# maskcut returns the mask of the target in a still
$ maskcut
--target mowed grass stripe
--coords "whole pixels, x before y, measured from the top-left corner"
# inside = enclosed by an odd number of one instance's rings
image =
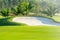
[[[13,27],[7,26],[9,27],[4,26],[2,27],[0,27],[0,40],[60,40],[60,27],[55,27],[43,26],[42,26],[37,27],[39,26],[32,27],[34,26],[29,27],[31,26],[13,26],[15,27],[11,26]]]

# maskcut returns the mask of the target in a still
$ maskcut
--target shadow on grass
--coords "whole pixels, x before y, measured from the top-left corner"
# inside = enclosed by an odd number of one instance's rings
[[[0,21],[0,26],[21,26],[26,24],[22,24],[10,21],[8,20],[12,17],[8,17],[6,18],[1,18]]]

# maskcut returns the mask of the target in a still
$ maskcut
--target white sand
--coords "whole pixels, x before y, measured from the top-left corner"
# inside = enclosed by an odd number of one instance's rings
[[[41,17],[17,17],[13,19],[14,22],[23,23],[24,23],[31,26],[36,26],[41,25],[54,26],[60,26],[60,23],[56,23],[53,21],[49,19]]]

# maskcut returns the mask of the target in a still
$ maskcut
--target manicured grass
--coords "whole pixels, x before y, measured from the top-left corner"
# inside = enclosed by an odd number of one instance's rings
[[[56,27],[48,26],[27,26],[23,24],[19,24],[8,20],[10,20],[10,17],[6,18],[2,18],[1,16],[0,21],[0,40],[60,40],[60,27]],[[19,25],[19,26],[18,27],[18,25]]]
[[[1,26],[0,29],[0,40],[60,40],[60,27],[56,27],[48,26]]]
[[[54,16],[52,17],[55,21],[60,22],[60,16]]]

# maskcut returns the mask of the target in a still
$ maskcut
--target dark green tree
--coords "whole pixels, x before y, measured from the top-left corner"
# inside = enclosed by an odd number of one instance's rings
[[[9,16],[9,9],[3,9],[0,11],[2,16],[7,17]]]
[[[31,3],[27,1],[22,1],[24,2],[20,2],[19,6],[18,4],[16,11],[15,9],[17,15],[20,14],[25,15],[29,14],[30,9],[32,8]]]

